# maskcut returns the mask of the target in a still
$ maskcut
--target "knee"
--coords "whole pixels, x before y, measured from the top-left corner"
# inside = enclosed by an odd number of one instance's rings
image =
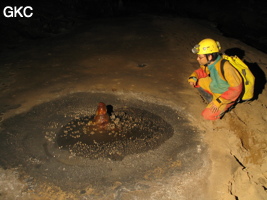
[[[210,109],[209,108],[205,108],[202,112],[203,113],[201,113],[204,119],[209,120],[215,120],[220,119],[220,111],[216,112],[217,113],[212,113]]]

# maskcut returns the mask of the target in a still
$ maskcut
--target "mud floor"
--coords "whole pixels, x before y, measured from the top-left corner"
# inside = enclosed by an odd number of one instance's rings
[[[152,182],[152,185],[146,183],[141,190],[153,187],[153,182],[157,180],[162,181],[176,174],[179,176],[180,187],[184,186],[185,180],[192,176],[198,176],[195,178],[189,178],[195,180],[205,177],[207,169],[202,169],[203,166],[208,167],[207,162],[207,158],[204,158],[204,148],[196,131],[179,112],[168,107],[138,100],[124,99],[114,95],[87,93],[78,93],[36,106],[28,112],[14,117],[3,122],[4,132],[1,132],[1,151],[1,164],[6,168],[14,168],[20,166],[20,170],[29,175],[38,183],[49,183],[59,187],[65,191],[86,191],[89,185],[96,193],[103,193],[107,196],[110,188],[116,181],[120,181],[121,187],[126,184],[130,187],[134,187],[144,181]],[[63,126],[73,119],[93,115],[96,103],[99,99],[104,100],[113,105],[114,109],[120,108],[134,116],[127,108],[129,105],[136,114],[144,120],[144,127],[139,126],[148,137],[147,130],[150,127],[149,122],[154,120],[157,126],[153,130],[154,136],[150,136],[150,139],[141,137],[134,139],[127,138],[124,142],[120,140],[112,142],[108,145],[102,145],[97,149],[93,149],[93,154],[86,149],[80,149],[81,155],[61,149],[57,144],[56,139]],[[153,118],[146,120],[147,112],[153,112],[155,116],[150,114]],[[140,114],[133,108],[136,108],[147,111]],[[159,119],[163,119],[164,124],[160,128],[160,123]],[[88,198],[95,198],[95,194],[85,196]],[[86,152],[90,158],[86,158]],[[156,133],[162,131],[161,135]],[[133,129],[133,134],[137,131]],[[159,174],[155,173],[159,169]]]
[[[0,199],[67,199],[166,200],[186,199],[213,200],[261,200],[266,199],[267,177],[266,145],[267,97],[266,85],[267,58],[265,54],[235,39],[223,37],[213,24],[203,21],[184,18],[165,17],[146,15],[132,17],[80,21],[76,28],[48,38],[22,41],[18,44],[7,47],[1,56],[0,110],[1,114],[0,139]],[[221,120],[213,122],[203,120],[200,114],[206,105],[197,92],[188,86],[187,77],[198,67],[195,56],[191,52],[191,47],[206,36],[219,40],[224,51],[239,53],[243,51],[243,58],[255,74],[257,83],[254,101],[239,104]],[[66,134],[74,134],[73,129],[81,121],[86,122],[91,119],[99,102],[112,106],[115,117],[125,126],[136,124],[139,128],[134,131],[139,137],[123,137],[101,146],[97,141],[92,149],[85,148],[82,152],[83,145],[78,146],[78,151],[72,146],[64,149],[65,141],[59,141],[60,136],[67,130]]]

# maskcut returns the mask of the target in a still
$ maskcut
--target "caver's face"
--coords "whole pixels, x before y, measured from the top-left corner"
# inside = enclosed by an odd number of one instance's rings
[[[198,54],[197,61],[198,61],[200,65],[204,65],[207,64],[208,61],[206,55],[202,54]]]

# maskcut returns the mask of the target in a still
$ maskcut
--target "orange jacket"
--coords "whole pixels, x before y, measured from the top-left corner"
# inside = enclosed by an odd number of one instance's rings
[[[222,76],[220,64],[221,65],[222,58],[220,55],[215,61],[215,62],[207,66],[200,66],[200,68],[194,71],[190,76],[190,77],[194,77],[196,78],[191,78],[188,80],[189,82],[194,81],[196,81],[201,78],[206,78],[204,77],[210,76],[211,80],[210,87],[211,92],[214,93],[221,94],[219,98],[217,98],[218,103],[226,103],[226,104],[237,100],[241,93],[243,88],[242,79],[242,78],[237,70],[227,61],[224,64],[224,77],[223,74]]]

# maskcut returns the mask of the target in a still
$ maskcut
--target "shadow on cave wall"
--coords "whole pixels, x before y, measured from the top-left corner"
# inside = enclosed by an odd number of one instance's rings
[[[1,12],[5,6],[32,6],[34,11],[33,17],[29,18],[5,18],[2,13],[0,17],[0,32],[2,40],[1,43],[18,41],[23,38],[34,39],[49,37],[63,33],[74,28],[80,20],[86,20],[94,18],[134,16],[141,13],[145,13],[159,15],[177,16],[191,18],[197,18],[212,21],[225,36],[234,37],[266,53],[267,53],[267,13],[266,15],[267,2],[260,3],[256,0],[251,0],[235,1],[225,0],[220,6],[213,4],[206,0],[193,0],[180,2],[176,0],[157,0],[153,1],[147,0],[61,0],[47,0],[42,2],[31,0],[24,1],[16,0],[11,1],[0,1]]]

